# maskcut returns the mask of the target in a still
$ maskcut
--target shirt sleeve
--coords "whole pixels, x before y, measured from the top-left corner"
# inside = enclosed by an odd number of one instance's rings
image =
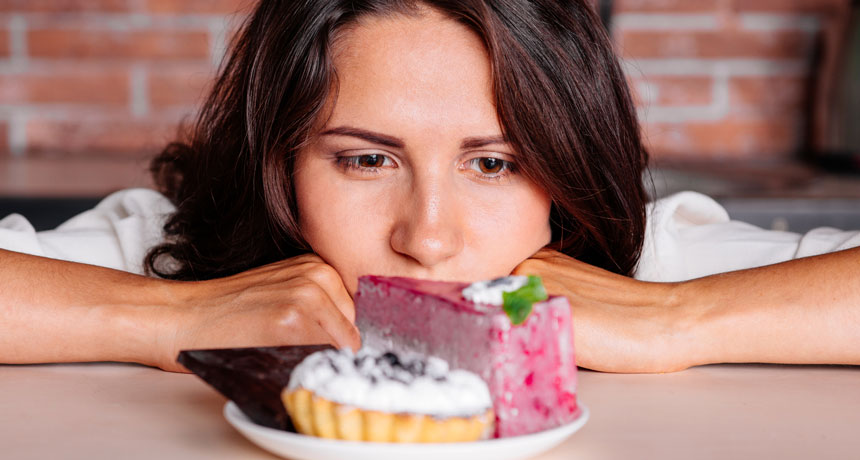
[[[175,209],[168,199],[154,190],[144,189],[128,189],[111,194],[94,207],[70,219],[53,230],[37,232],[26,218],[18,214],[12,214],[0,220],[0,248],[23,253],[111,268],[143,275],[143,260],[148,250],[163,240],[163,224]]]
[[[860,231],[844,231],[826,227],[818,228],[803,234],[763,229],[743,222],[730,220],[728,213],[719,203],[704,195],[694,192],[681,192],[656,201],[648,205],[646,232],[642,254],[634,276],[638,279],[650,281],[680,281],[718,273],[762,266],[798,258],[816,255],[860,246]]]

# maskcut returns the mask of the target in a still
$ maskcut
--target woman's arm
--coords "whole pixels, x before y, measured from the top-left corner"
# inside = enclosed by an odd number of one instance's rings
[[[634,280],[587,265],[555,251],[543,250],[517,268],[514,273],[543,275],[549,293],[567,295],[573,306],[575,342],[580,366],[614,372],[667,372],[707,363],[738,362],[860,364],[860,248],[757,268],[720,274],[678,283],[653,283]]]
[[[823,255],[798,259],[759,268],[732,272],[701,278],[680,284],[679,297],[688,310],[687,314],[694,340],[706,346],[699,349],[690,365],[718,362],[758,362],[800,364],[860,364],[860,247]]]
[[[137,362],[175,371],[184,370],[174,361],[179,350],[195,348],[280,345],[310,343],[331,343],[356,348],[360,341],[357,329],[352,324],[354,317],[353,304],[337,273],[314,255],[302,256],[251,270],[225,279],[195,282],[178,282],[156,279],[89,265],[67,262],[0,250],[0,363],[23,363],[99,361],[120,361]]]

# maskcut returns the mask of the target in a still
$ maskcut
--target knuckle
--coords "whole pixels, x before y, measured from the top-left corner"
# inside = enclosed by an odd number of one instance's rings
[[[318,284],[308,279],[294,279],[291,288],[291,295],[297,307],[302,308],[309,304],[317,303],[324,296],[324,292]]]
[[[294,309],[286,309],[281,312],[277,317],[276,324],[284,327],[291,328],[299,326],[303,321],[303,316],[298,310]]]
[[[306,276],[313,281],[320,285],[331,285],[339,281],[339,276],[335,269],[329,265],[325,264],[316,264],[307,270]]]

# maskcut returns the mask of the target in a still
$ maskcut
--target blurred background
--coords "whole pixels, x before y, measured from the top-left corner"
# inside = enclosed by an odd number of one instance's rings
[[[858,1],[843,0],[593,0],[615,42],[636,99],[645,138],[652,154],[654,192],[658,197],[682,189],[700,190],[720,200],[734,217],[771,228],[801,231],[816,224],[860,229],[860,181],[855,174],[860,168],[860,41]],[[40,228],[49,228],[115,190],[151,184],[146,171],[147,161],[177,134],[180,122],[190,121],[233,32],[254,0],[0,0],[0,216],[20,211]]]

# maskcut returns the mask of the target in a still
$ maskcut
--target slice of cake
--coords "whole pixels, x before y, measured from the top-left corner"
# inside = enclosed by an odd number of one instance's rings
[[[529,304],[531,311],[523,320],[521,313],[508,311],[508,304],[503,305],[503,292],[514,292],[528,281],[523,277],[507,277],[476,284],[433,281],[394,277],[365,276],[360,278],[356,301],[356,324],[362,334],[363,345],[379,349],[418,353],[437,356],[447,361],[452,368],[466,369],[477,374],[488,384],[496,416],[496,437],[504,437],[528,434],[555,427],[573,420],[578,416],[576,397],[576,375],[570,307],[566,297],[550,297],[545,301]],[[517,318],[523,322],[515,326],[510,318]]]

